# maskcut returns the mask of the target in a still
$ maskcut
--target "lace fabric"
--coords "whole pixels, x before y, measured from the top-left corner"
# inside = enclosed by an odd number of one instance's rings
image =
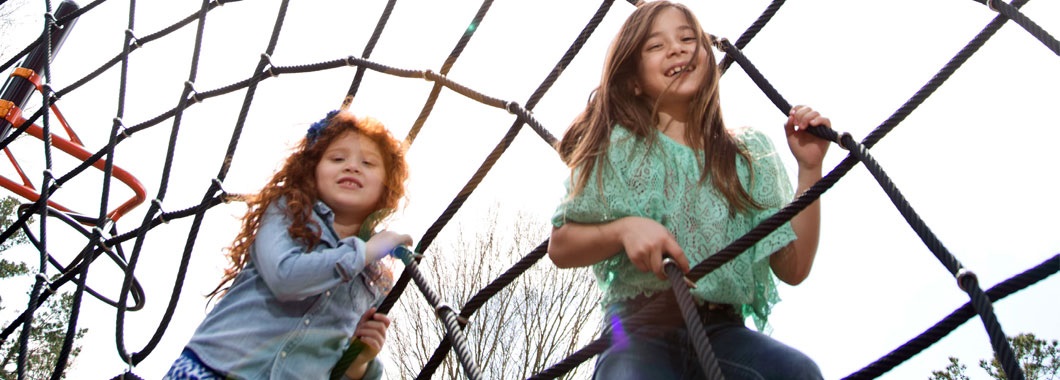
[[[741,236],[790,201],[793,196],[790,180],[769,138],[757,130],[746,128],[733,133],[751,156],[752,175],[745,160],[737,159],[737,171],[744,188],[765,209],[756,209],[730,217],[726,201],[708,180],[701,185],[699,180],[703,154],[677,142],[657,131],[654,143],[638,138],[622,126],[615,126],[611,134],[607,160],[596,167],[590,181],[578,195],[565,198],[557,208],[552,220],[554,226],[559,227],[568,222],[589,224],[604,223],[630,216],[650,218],[665,226],[676,238],[692,265],[702,261]],[[698,281],[692,295],[704,300],[737,305],[744,316],[752,316],[759,330],[764,330],[771,309],[780,299],[767,257],[796,238],[789,224],[785,224],[734,259]],[[623,251],[592,266],[603,296],[601,303],[604,307],[616,302],[669,289],[669,282],[658,280],[653,274],[638,271]],[[571,184],[568,178],[566,185],[569,194]]]

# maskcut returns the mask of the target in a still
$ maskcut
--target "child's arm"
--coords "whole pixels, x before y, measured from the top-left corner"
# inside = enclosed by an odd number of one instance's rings
[[[552,230],[549,246],[549,256],[556,266],[561,268],[582,267],[600,262],[624,250],[632,263],[641,271],[655,273],[661,280],[666,278],[663,268],[663,255],[669,254],[683,272],[689,271],[689,263],[682,250],[671,233],[655,220],[639,217],[625,217],[610,222],[594,224],[567,223],[560,227]]]
[[[794,217],[790,223],[797,239],[770,257],[771,267],[778,278],[791,285],[797,285],[808,277],[815,257],[819,241],[820,229],[820,200],[817,200]],[[796,194],[802,194],[822,178],[822,167],[823,159],[830,144],[824,140],[803,131],[811,125],[830,126],[830,120],[809,107],[803,106],[794,106],[785,127],[789,146],[798,163],[798,182]]]

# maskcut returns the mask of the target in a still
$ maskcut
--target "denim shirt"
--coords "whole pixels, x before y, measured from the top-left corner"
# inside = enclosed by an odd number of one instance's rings
[[[354,236],[340,240],[332,227],[334,216],[329,207],[319,201],[315,204],[312,217],[321,228],[319,244],[309,249],[288,234],[289,222],[280,207],[286,202],[282,199],[268,206],[250,251],[250,260],[236,277],[227,293],[207,315],[187,345],[208,367],[234,378],[249,379],[325,379],[349,343],[360,317],[379,297],[366,283],[361,273],[365,266],[365,242]],[[365,378],[380,378],[381,366],[376,358]]]

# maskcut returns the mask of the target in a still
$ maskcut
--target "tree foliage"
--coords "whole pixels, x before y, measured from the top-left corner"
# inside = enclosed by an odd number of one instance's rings
[[[34,315],[26,352],[26,362],[23,368],[24,379],[50,379],[53,372],[64,341],[71,312],[73,297],[70,293],[60,293],[50,297]],[[0,280],[5,284],[10,284],[15,277],[30,277],[33,273],[25,263],[6,259],[3,255],[11,248],[29,242],[23,230],[19,230],[0,244]],[[5,342],[0,342],[0,379],[16,379],[18,372],[18,355],[21,348],[18,339],[19,333],[17,329]],[[0,231],[6,230],[16,218],[14,212],[19,203],[17,199],[5,196],[0,202]],[[72,365],[81,348],[75,344],[68,357],[66,369]],[[0,302],[0,312],[8,307],[7,297],[1,297]],[[75,334],[75,339],[81,338],[88,330],[80,327]],[[0,287],[5,293],[12,290],[10,285]],[[5,321],[1,326],[6,327],[13,321]]]
[[[587,269],[557,269],[546,257],[494,296],[472,316],[464,331],[473,359],[485,379],[524,379],[549,367],[590,342],[597,334],[599,293]],[[466,233],[462,227],[456,238],[442,249],[431,249],[420,265],[434,288],[449,306],[457,309],[544,240],[550,229],[542,222],[537,223],[524,214],[517,215],[513,226],[499,225],[497,211],[495,207],[482,223],[484,227],[474,234]],[[390,353],[399,368],[396,378],[405,379],[416,378],[435,351],[444,335],[443,326],[415,285],[410,285],[392,312],[393,325],[387,345]],[[455,353],[451,351],[432,376],[436,379],[466,379]],[[589,362],[562,378],[585,378],[584,371],[591,370]]]
[[[1060,353],[1057,340],[1049,341],[1037,338],[1033,333],[1022,333],[1016,336],[1008,338],[1027,380],[1060,380]],[[930,380],[970,380],[966,373],[967,367],[954,357],[949,357],[950,364],[945,370],[933,371]],[[996,357],[988,361],[984,359],[979,360],[979,367],[985,371],[992,379],[1001,380],[1007,379],[1000,363]]]

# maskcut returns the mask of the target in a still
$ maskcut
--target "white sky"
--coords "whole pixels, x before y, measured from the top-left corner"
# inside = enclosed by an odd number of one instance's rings
[[[1048,111],[1057,104],[1060,59],[1015,23],[1009,23],[938,91],[871,151],[918,213],[950,251],[979,276],[984,290],[1060,252],[1057,162],[1058,118]],[[849,375],[911,339],[968,300],[953,279],[911,230],[867,171],[859,165],[824,196],[822,242],[813,273],[801,286],[781,288],[782,299],[771,319],[775,337],[816,358],[828,379]],[[744,52],[792,104],[810,104],[832,118],[834,128],[862,139],[919,89],[996,14],[975,1],[870,1],[789,1]],[[600,5],[597,1],[500,1],[494,4],[448,78],[490,96],[524,103]],[[393,227],[419,237],[451,201],[515,118],[445,89],[410,153],[412,172],[410,205]],[[311,122],[340,104],[356,69],[351,67],[309,74],[285,75],[261,83],[224,188],[233,193],[256,191]],[[280,66],[312,63],[360,54],[386,1],[293,1],[272,62]],[[480,212],[495,203],[548,218],[561,195],[565,169],[551,149],[527,127],[454,220],[473,224]],[[448,2],[412,0],[399,2],[370,60],[397,68],[438,71],[480,4],[474,1]],[[219,169],[245,90],[194,105],[184,116],[162,209],[174,212],[198,203]],[[196,88],[205,92],[249,77],[267,42],[280,1],[257,0],[229,4],[209,14]],[[212,208],[195,243],[190,271],[175,317],[157,348],[133,371],[144,378],[160,378],[204,315],[204,297],[220,277],[221,249],[231,240],[242,208],[234,205]],[[134,125],[174,107],[188,74],[195,24],[149,44],[132,55],[125,122]],[[170,292],[190,223],[190,217],[151,230],[136,273],[149,294],[146,310],[126,315],[126,350],[139,351],[156,328]],[[603,23],[533,113],[558,138],[579,110],[597,81],[605,48],[633,6],[617,0]],[[52,87],[62,89],[119,53],[128,16],[127,2],[109,1],[80,19],[53,64]],[[434,83],[367,72],[352,111],[380,119],[400,138],[410,129]],[[58,106],[93,153],[104,146],[117,105],[118,67],[62,99]],[[1053,277],[994,305],[1006,334],[1031,332],[1048,339],[1060,339],[1060,280]],[[722,81],[724,109],[729,127],[749,125],[765,130],[783,150],[782,115],[735,64]],[[115,350],[113,309],[87,298],[80,325],[90,328],[71,378],[113,376],[125,369]],[[992,354],[983,325],[976,319],[888,374],[885,379],[925,378],[956,354],[976,372],[976,361]],[[149,200],[157,196],[172,119],[133,136],[119,147],[116,162],[145,184]],[[768,4],[768,0],[688,1],[709,33],[735,40]],[[198,2],[138,2],[135,35],[144,37],[197,10]],[[67,206],[96,216],[100,197],[98,171],[89,170],[54,197]],[[1060,3],[1033,0],[1022,11],[1055,36],[1060,29]],[[25,138],[11,146],[33,180],[40,181],[41,143]],[[65,236],[60,223],[49,221],[49,246],[59,257],[72,257],[83,242]],[[121,273],[100,260],[89,277],[94,288],[117,295]],[[121,233],[138,226],[148,208],[146,202],[117,223]],[[3,61],[39,33],[36,15],[15,42]],[[834,146],[825,162],[830,169],[846,155]],[[70,158],[56,157],[56,173],[65,173],[73,164]],[[111,205],[124,201],[130,194],[116,183]],[[794,175],[795,163],[785,151],[788,167]]]

